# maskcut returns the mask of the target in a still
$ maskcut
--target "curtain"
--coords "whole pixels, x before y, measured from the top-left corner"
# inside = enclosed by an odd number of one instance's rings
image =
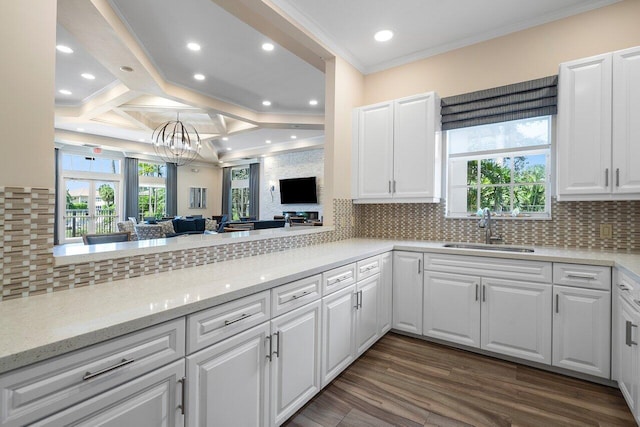
[[[54,151],[54,160],[55,180],[54,185],[56,197],[55,196],[54,211],[54,245],[59,245],[59,230],[60,206],[60,197],[57,196],[63,191],[60,187],[59,176],[59,149],[55,148]],[[64,209],[66,209],[66,197],[65,200],[65,205]]]
[[[138,219],[138,198],[139,186],[138,163],[138,159],[134,158],[127,158],[124,159],[124,219],[130,217],[134,217]]]
[[[447,130],[480,125],[554,114],[557,114],[557,90],[558,76],[554,75],[538,79],[460,95],[445,98],[441,99],[442,130]]]
[[[231,219],[231,167],[223,167],[222,182],[222,215],[227,215],[228,219]]]
[[[166,216],[172,217],[177,215],[177,191],[178,193],[177,184],[177,164],[173,163],[166,163],[167,176],[166,179]]]
[[[249,216],[255,220],[259,219],[259,207],[260,185],[260,163],[254,163],[250,165],[249,192],[250,201],[249,202]]]

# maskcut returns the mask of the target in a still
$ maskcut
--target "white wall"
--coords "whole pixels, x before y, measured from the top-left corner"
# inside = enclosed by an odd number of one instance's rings
[[[261,159],[260,188],[260,220],[273,219],[274,215],[282,215],[282,211],[319,211],[319,217],[323,216],[324,190],[324,149],[319,149],[293,152],[270,156]],[[279,179],[309,177],[315,175],[318,188],[318,204],[288,204],[282,205],[280,202]],[[274,192],[269,191],[271,185],[275,187]]]
[[[178,199],[177,214],[181,216],[196,215],[201,215],[209,218],[213,215],[220,215],[221,211],[221,202],[222,172],[220,168],[211,166],[200,166],[187,165],[178,167],[177,185],[178,189]],[[189,203],[190,187],[198,187],[207,189],[207,205],[206,209],[189,209]]]

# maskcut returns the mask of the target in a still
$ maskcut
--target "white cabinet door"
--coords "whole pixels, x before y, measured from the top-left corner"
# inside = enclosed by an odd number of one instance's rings
[[[610,378],[610,374],[611,294],[607,291],[596,290],[555,285],[553,289],[554,297],[553,332],[553,365],[605,378]]]
[[[393,106],[390,102],[358,108],[358,158],[357,197],[361,199],[374,198],[392,198],[393,166]]]
[[[398,330],[422,335],[423,289],[423,254],[412,252],[394,251],[393,256],[393,328]]]
[[[441,168],[439,134],[436,139],[436,124],[440,124],[440,111],[439,100],[436,94],[434,92],[405,98],[394,101],[394,173],[393,198],[439,198],[441,186],[440,180]]]
[[[559,196],[565,195],[598,194],[610,194],[612,182],[611,160],[612,100],[612,54],[605,54],[560,64],[557,135],[557,157],[558,191]]]
[[[388,252],[380,256],[380,263],[381,267],[380,271],[379,302],[378,310],[379,328],[379,335],[382,336],[391,329],[392,319],[392,296],[393,270],[392,266],[393,262],[393,257],[392,252]]]
[[[481,317],[481,348],[487,350],[541,363],[551,364],[551,332],[552,286],[548,284],[482,278],[481,295],[482,302]]]
[[[240,426],[253,427],[269,425],[269,381],[268,338],[270,331],[270,322],[265,322],[255,327],[202,350],[187,357],[187,425],[204,427],[216,425],[225,426]]]
[[[640,335],[638,332],[640,320],[640,314],[628,302],[619,296],[618,299],[619,316],[617,320],[616,331],[619,335],[619,347],[617,352],[618,358],[618,385],[631,411],[635,415],[636,420],[640,419],[639,395],[640,379],[640,352],[638,349],[638,343],[640,340]]]
[[[640,169],[637,163],[640,156],[640,110],[640,47],[613,52],[613,174],[614,183],[613,187],[614,193],[640,193]]]
[[[360,355],[374,343],[379,338],[378,331],[378,296],[380,284],[380,275],[378,274],[357,283],[356,288],[356,302],[357,306],[356,313],[356,356]]]
[[[426,272],[424,280],[424,317],[423,334],[428,336],[474,347],[480,347],[480,314],[481,304],[479,300],[481,278],[477,277],[444,273]]]
[[[321,302],[319,300],[273,319],[271,323],[272,336],[271,371],[271,425],[276,426],[282,423],[292,415],[320,390],[320,357]]]
[[[322,333],[322,388],[326,385],[355,360],[355,289],[355,283],[322,299],[322,320],[323,324]]]
[[[180,382],[184,376],[185,369],[184,359],[158,369],[80,403],[54,415],[30,425],[35,426],[66,426],[70,425],[92,427],[96,426],[113,427],[171,427],[184,425],[184,418],[181,408],[183,400]]]

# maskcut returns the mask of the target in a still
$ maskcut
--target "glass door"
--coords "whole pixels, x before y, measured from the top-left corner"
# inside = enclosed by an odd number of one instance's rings
[[[86,179],[78,179],[66,178],[64,182],[65,196],[65,206],[63,221],[65,229],[62,238],[63,242],[68,243],[81,240],[83,234],[100,234],[116,232],[119,210],[117,204],[119,199],[117,194],[118,186],[118,181],[110,181]]]

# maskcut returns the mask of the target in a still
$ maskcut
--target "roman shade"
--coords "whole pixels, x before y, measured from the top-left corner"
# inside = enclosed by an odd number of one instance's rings
[[[250,170],[249,195],[250,199],[249,204],[249,216],[252,218],[259,219],[259,205],[260,187],[259,183],[260,181],[259,177],[260,173],[260,163],[254,163],[250,165]]]
[[[554,75],[538,79],[444,98],[441,101],[442,130],[447,130],[480,125],[555,114],[557,113],[557,90],[558,76]]]
[[[125,218],[133,217],[138,219],[138,202],[139,182],[138,159],[128,157],[124,159],[124,204]]]
[[[222,175],[222,200],[221,207],[222,215],[226,215],[231,219],[231,167],[224,167]]]
[[[177,164],[173,163],[166,163],[167,176],[166,179],[166,216],[172,217],[177,215],[177,198],[178,194],[177,183]]]

